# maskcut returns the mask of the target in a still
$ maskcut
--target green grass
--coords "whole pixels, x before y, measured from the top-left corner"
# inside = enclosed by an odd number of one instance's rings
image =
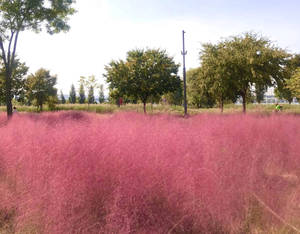
[[[56,106],[55,111],[71,110],[78,111],[84,111],[100,113],[113,113],[121,111],[134,111],[142,113],[143,111],[143,104],[129,104],[123,105],[119,107],[113,104],[60,104]],[[147,104],[146,108],[148,114],[167,113],[171,114],[182,115],[184,111],[182,106],[169,105],[155,104]],[[269,104],[247,104],[247,113],[258,113],[269,114],[275,111],[275,105]],[[188,107],[188,114],[192,115],[196,114],[205,113],[220,113],[220,109],[216,107],[214,108],[198,108]],[[242,113],[242,105],[230,104],[226,104],[224,107],[224,114]],[[282,113],[296,114],[300,114],[300,105],[282,104],[283,108]],[[18,112],[38,112],[36,107],[32,106],[27,106],[17,105]],[[6,107],[4,106],[0,106],[0,112],[6,112]],[[43,111],[52,111],[45,104]]]

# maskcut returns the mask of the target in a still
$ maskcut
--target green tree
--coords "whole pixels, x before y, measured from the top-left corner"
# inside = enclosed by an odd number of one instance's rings
[[[294,97],[291,90],[288,88],[287,84],[288,80],[285,81],[279,86],[274,89],[275,98],[276,96],[278,99],[282,99],[287,100],[290,105],[293,100],[293,96]]]
[[[71,104],[75,104],[76,102],[76,92],[74,84],[72,84],[71,87],[69,94],[69,101]]]
[[[12,98],[14,98],[18,101],[24,103],[25,101],[25,77],[29,69],[26,65],[25,63],[21,63],[19,59],[15,59],[15,68],[12,74],[12,87],[11,92]],[[6,98],[5,95],[5,69],[3,65],[2,64],[2,68],[0,72],[0,103],[5,103]]]
[[[79,81],[80,87],[80,93],[82,93],[82,96],[81,101],[83,101],[83,96],[85,100],[85,95],[83,95],[86,89],[87,91],[88,89],[88,104],[94,103],[95,100],[94,95],[94,89],[98,87],[97,82],[97,81],[94,75],[92,75],[87,78],[83,76],[81,76]]]
[[[188,103],[189,103],[199,108],[210,108],[214,106],[216,102],[215,98],[211,92],[210,88],[202,70],[201,67],[199,68],[191,69],[187,71],[187,93]]]
[[[99,102],[100,104],[105,102],[104,88],[102,84],[99,86]]]
[[[84,104],[85,103],[85,99],[86,99],[84,86],[81,82],[79,90],[79,102],[80,104]]]
[[[246,112],[246,99],[251,87],[256,84],[263,86],[272,86],[276,84],[279,85],[284,81],[286,74],[286,70],[284,69],[287,65],[287,61],[291,56],[285,51],[275,46],[267,38],[260,37],[255,34],[246,33],[245,35],[233,37],[225,42],[225,65],[229,68],[231,78],[234,80],[234,84],[243,101],[243,112]]]
[[[17,45],[20,32],[27,30],[33,30],[37,32],[41,31],[44,25],[47,30],[47,32],[51,34],[69,30],[69,25],[67,24],[68,16],[74,14],[74,9],[72,8],[73,0],[29,0],[0,0],[0,44],[1,58],[4,64],[5,72],[5,91],[7,111],[8,118],[12,115],[12,76],[16,68],[15,65],[15,58]]]
[[[88,98],[88,102],[89,104],[93,104],[95,102],[94,91],[94,87],[92,86],[89,87]]]
[[[183,103],[183,82],[181,82],[181,84],[175,91],[171,92],[168,93],[163,96],[168,103],[172,105],[182,105]]]
[[[293,55],[289,61],[288,59],[288,63],[285,69],[285,78],[282,82],[278,84],[274,91],[276,97],[280,99],[284,99],[288,101],[290,103],[293,101],[294,95],[290,88],[291,86],[288,85],[289,81],[296,72],[297,69],[300,68],[300,54],[295,54],[297,55]]]
[[[66,102],[64,95],[61,89],[60,94],[60,98],[61,104],[65,104]]]
[[[26,94],[29,100],[34,102],[34,103],[38,108],[39,111],[42,111],[43,107],[43,104],[49,100],[52,102],[53,100],[57,98],[57,89],[54,87],[56,84],[57,79],[56,76],[51,76],[49,71],[42,68],[41,68],[34,74],[29,75],[27,78],[26,83],[26,87],[27,91]]]
[[[267,86],[260,84],[256,83],[258,84],[255,84],[255,98],[257,102],[258,103],[260,104],[264,99],[265,94],[268,88]]]
[[[257,85],[267,87],[281,84],[284,80],[286,76],[286,69],[290,55],[285,51],[273,45],[269,40],[255,34],[247,33],[240,36],[232,37],[221,42],[216,45],[204,45],[204,54],[201,54],[202,64],[207,82],[211,81],[210,86],[221,102],[223,95],[230,99],[233,98],[227,95],[239,96],[242,98],[243,106],[243,112],[246,113],[246,104],[251,92],[251,87]]]
[[[294,73],[291,78],[287,81],[287,87],[291,92],[294,98],[295,96],[299,102],[300,100],[300,66]]]
[[[229,68],[226,63],[226,52],[224,43],[220,43],[217,45],[209,44],[203,44],[203,48],[200,54],[201,67],[198,73],[198,77],[199,87],[203,89],[202,92],[202,97],[206,98],[208,103],[211,102],[210,98],[213,98],[219,105],[222,113],[223,112],[224,102],[229,101],[234,101],[236,98],[236,94],[237,90],[233,80],[231,77],[231,72]]]
[[[174,62],[173,58],[168,56],[165,50],[153,49],[143,50],[137,49],[128,52],[127,55],[126,61],[118,60],[120,61],[112,61],[109,65],[105,66],[106,73],[104,75],[111,91],[118,90],[118,95],[132,97],[130,96],[136,97],[141,100],[144,106],[144,111],[146,114],[146,104],[150,97],[156,97],[177,90],[181,82],[177,74],[178,72],[179,65]]]

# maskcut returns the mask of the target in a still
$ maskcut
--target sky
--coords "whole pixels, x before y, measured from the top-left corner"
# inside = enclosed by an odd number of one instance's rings
[[[71,27],[70,32],[53,35],[49,35],[45,32],[37,34],[30,31],[22,32],[19,37],[17,52],[19,58],[30,68],[29,73],[33,73],[40,68],[47,69],[58,78],[56,87],[65,94],[69,94],[71,83],[77,88],[80,76],[87,76],[95,75],[99,83],[106,84],[103,76],[105,72],[104,67],[112,60],[125,59],[129,50],[140,48],[154,48],[165,49],[169,55],[174,58],[175,62],[182,64],[182,30],[185,30],[186,64],[187,69],[199,67],[199,54],[202,43],[216,43],[227,37],[238,35],[247,32],[253,32],[268,38],[276,45],[287,50],[292,53],[300,53],[300,0],[186,0],[95,0],[77,0],[75,6],[77,13],[70,17],[69,23]],[[183,72],[181,67],[179,75]]]

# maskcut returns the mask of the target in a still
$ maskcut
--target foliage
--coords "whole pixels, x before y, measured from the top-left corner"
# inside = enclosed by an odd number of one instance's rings
[[[300,65],[292,76],[287,82],[287,87],[291,92],[293,97],[296,97],[299,101],[300,99]]]
[[[71,87],[69,95],[69,102],[73,104],[76,103],[76,92],[74,84],[72,84]]]
[[[85,93],[84,85],[82,83],[80,84],[79,93],[79,103],[81,104],[85,103],[85,98],[86,100]]]
[[[211,88],[213,93],[217,95],[221,101],[223,97],[232,98],[229,94],[242,97],[243,103],[243,111],[246,112],[246,106],[247,98],[250,94],[251,87],[255,85],[262,87],[272,86],[276,84],[278,87],[284,81],[287,75],[287,68],[288,62],[291,57],[287,52],[275,46],[267,39],[251,33],[247,33],[241,36],[235,36],[221,42],[216,45],[208,44],[203,45],[204,48],[200,56],[202,63],[204,75]]]
[[[273,233],[277,230],[285,230],[281,233],[293,233],[292,225],[299,229],[299,202],[300,176],[299,169],[300,165],[299,152],[300,125],[299,116],[293,115],[273,115],[269,116],[241,115],[200,115],[184,119],[176,116],[164,115],[151,116],[132,113],[121,113],[114,115],[100,115],[77,112],[60,112],[49,114],[20,114],[13,117],[9,123],[4,126],[5,116],[0,114],[0,151],[1,170],[0,179],[0,210],[6,214],[14,229],[11,233],[77,233],[131,233]],[[274,214],[281,217],[280,221]]]
[[[282,83],[278,88],[277,86],[274,90],[274,93],[277,98],[287,100],[290,104],[293,100],[293,95],[291,91],[287,86],[287,81],[289,80],[286,80],[286,81]]]
[[[227,65],[225,48],[226,47],[224,43],[221,43],[217,45],[207,44],[203,44],[203,48],[200,54],[201,65],[201,69],[199,75],[204,87],[209,89],[209,93],[215,100],[215,101],[219,103],[222,113],[223,109],[224,102],[230,100],[234,101],[236,99],[237,93],[236,85],[234,85],[234,81],[231,76],[230,71]]]
[[[104,88],[102,84],[99,86],[99,102],[100,104],[105,102]]]
[[[12,77],[16,68],[15,63],[16,50],[20,32],[27,30],[32,30],[36,32],[41,31],[44,26],[47,30],[47,32],[51,34],[69,30],[69,25],[67,24],[68,16],[73,14],[75,11],[72,7],[74,0],[45,0],[41,1],[35,0],[0,0],[0,42],[1,58],[4,64],[5,86],[5,92],[8,116],[12,116],[12,95],[13,81]]]
[[[205,77],[204,77],[202,68],[198,68],[194,69],[191,69],[187,71],[187,93],[188,103],[199,108],[210,108],[214,106],[216,102],[215,98],[211,92],[207,82],[206,83]]]
[[[27,73],[29,68],[24,64],[26,63],[21,63],[19,59],[15,59],[15,68],[12,74],[11,95],[18,101],[24,103],[25,101],[25,77]],[[0,103],[5,103],[5,69],[3,65],[0,74]]]
[[[56,106],[58,103],[59,102],[57,97],[56,95],[54,96],[49,96],[47,100],[48,109],[51,111],[57,110]]]
[[[265,100],[264,99],[264,96],[267,91],[268,87],[265,85],[259,84],[261,83],[256,83],[255,86],[255,98],[258,104],[259,103],[260,105],[261,101]]]
[[[87,102],[90,104],[95,102],[94,91],[94,89],[98,87],[97,81],[94,75],[92,75],[87,78],[83,76],[81,76],[79,81],[80,87],[79,95],[80,95],[79,101],[81,104],[84,103],[85,99],[85,91],[87,88],[88,92],[88,95]]]
[[[182,105],[183,103],[183,82],[182,80],[180,85],[175,91],[167,93],[168,94],[163,95],[163,99],[164,97],[165,99],[168,103],[168,104],[175,105]]]
[[[93,104],[95,102],[94,91],[94,87],[92,86],[89,87],[88,98],[88,102],[89,104]]]
[[[61,104],[65,104],[66,102],[64,95],[61,89],[60,94],[60,100]]]
[[[293,99],[295,96],[292,91],[293,88],[291,84],[293,81],[290,82],[289,80],[293,78],[293,76],[296,72],[296,70],[300,68],[300,54],[295,54],[297,55],[293,55],[291,59],[288,62],[286,69],[286,75],[284,81],[278,84],[274,91],[276,97],[277,97],[280,99],[284,99],[288,101],[290,104],[293,100]],[[287,84],[289,83],[290,85]]]
[[[136,50],[128,51],[126,61],[118,60],[120,61],[113,61],[105,67],[106,73],[104,76],[106,77],[106,81],[109,85],[110,91],[122,97],[123,95],[141,100],[144,105],[144,111],[146,111],[146,104],[149,100],[149,98],[158,98],[162,95],[169,92],[173,92],[179,88],[181,83],[179,78],[177,75],[179,65],[174,62],[172,58],[167,55],[166,51],[157,49],[142,50],[138,49]]]
[[[37,107],[38,107],[39,111],[42,111],[43,105],[44,103],[48,101],[50,97],[56,97],[57,93],[57,89],[54,87],[56,84],[57,79],[56,76],[51,76],[49,71],[42,68],[41,68],[34,74],[29,75],[26,80],[26,95],[31,102],[32,100]]]

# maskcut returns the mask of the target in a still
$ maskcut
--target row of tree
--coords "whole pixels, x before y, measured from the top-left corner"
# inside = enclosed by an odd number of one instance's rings
[[[243,112],[246,112],[246,103],[255,98],[259,104],[264,98],[264,95],[269,87],[274,87],[276,96],[281,99],[285,99],[291,103],[294,97],[300,99],[300,55],[294,55],[276,46],[268,39],[253,33],[245,33],[245,34],[228,38],[216,44],[209,43],[203,44],[203,48],[200,53],[200,58],[201,64],[198,68],[189,70],[187,74],[189,104],[199,107],[212,107],[218,104],[223,112],[224,103],[229,102],[235,102],[241,98],[243,105]],[[122,96],[127,102],[134,102],[141,101],[144,105],[144,111],[147,102],[157,102],[171,96],[176,104],[182,104],[182,83],[177,74],[179,65],[174,62],[173,58],[168,56],[165,51],[161,50],[133,50],[128,52],[126,60],[113,61],[105,67],[106,72],[104,75],[109,86],[110,92],[110,98],[117,99]]]
[[[218,103],[222,110],[224,102],[234,101],[238,98],[242,99],[244,113],[247,101],[254,92],[257,101],[261,100],[266,89],[271,86],[275,86],[275,92],[278,97],[291,101],[293,97],[300,99],[300,56],[291,54],[284,50],[272,44],[271,40],[249,33],[239,36],[231,37],[216,44],[204,44],[200,56],[201,64],[199,68],[188,72],[188,94],[190,103],[200,106],[212,106]],[[50,95],[46,98],[45,93],[48,88],[43,86],[49,84],[55,86],[56,78],[50,76],[49,71],[40,71],[28,78],[26,86],[22,78],[29,69],[16,58],[17,45],[20,33],[26,30],[32,30],[39,32],[44,27],[51,34],[69,30],[68,17],[75,12],[73,6],[74,0],[45,0],[41,1],[31,0],[1,0],[0,5],[0,54],[1,58],[0,85],[0,100],[6,103],[8,116],[12,115],[12,102],[13,96],[20,99],[25,98],[30,102],[35,102],[41,110],[45,99],[49,100],[57,92],[54,87],[48,90]],[[126,60],[113,61],[105,67],[106,72],[104,75],[109,86],[111,99],[117,100],[121,97],[126,101],[135,103],[140,100],[144,105],[144,112],[146,108],[146,103],[168,98],[174,103],[182,103],[182,82],[178,75],[179,64],[163,50],[137,50],[128,51]],[[85,85],[89,87],[89,93],[93,94],[94,88],[88,79],[83,79],[81,89],[84,90]],[[85,95],[80,91],[78,100],[83,103]],[[89,95],[87,102],[91,104],[94,100],[93,95]],[[46,77],[43,82],[37,81],[40,76]],[[72,102],[76,99],[76,95],[72,95]],[[27,90],[21,88],[27,86]],[[36,87],[42,87],[39,91]]]
[[[75,103],[79,103],[81,104],[86,103],[91,104],[96,103],[96,100],[94,94],[94,90],[99,87],[99,93],[98,102],[100,103],[104,103],[105,101],[104,88],[102,84],[98,86],[95,76],[90,76],[87,78],[83,76],[81,76],[79,82],[79,95],[77,98],[76,90],[74,84],[71,85],[71,87],[69,95],[69,103],[73,104]],[[66,102],[63,94],[61,91],[60,98],[63,104]],[[88,89],[88,95],[86,99],[85,90]]]
[[[26,75],[29,69],[24,63],[20,63],[17,59],[17,67],[14,71],[14,73],[12,76],[12,90],[11,92],[14,99],[18,102],[25,105],[33,105],[37,106],[38,110],[42,111],[44,103],[47,103],[50,107],[50,109],[56,105],[59,101],[64,104],[66,100],[61,90],[60,97],[59,99],[57,95],[57,90],[55,86],[57,82],[57,76],[50,75],[50,71],[42,68],[38,70],[35,74]],[[87,78],[81,75],[79,82],[80,86],[79,91],[79,97],[76,97],[76,91],[74,85],[72,85],[69,97],[69,103],[87,103],[91,104],[96,102],[94,95],[94,89],[99,87],[99,103],[103,103],[105,101],[104,90],[103,85],[98,85],[95,76],[91,76]],[[0,75],[0,104],[5,103],[5,92],[3,92],[5,89],[5,76],[2,68]],[[85,89],[88,89],[88,95],[87,100],[85,94]]]
[[[259,104],[263,99],[264,95],[268,87],[275,87],[275,93],[279,98],[288,100],[290,103],[296,96],[300,101],[300,56],[290,54],[286,51],[273,45],[271,41],[255,34],[249,33],[239,36],[231,37],[216,44],[204,44],[200,53],[201,67],[188,71],[187,75],[189,102],[199,107],[210,107],[218,103],[223,112],[224,102],[235,102],[238,98],[242,98],[243,108],[245,113],[247,100],[254,96]]]
[[[12,75],[12,87],[11,94],[13,98],[20,103],[28,105],[34,104],[40,111],[42,111],[44,103],[48,103],[49,106],[53,106],[57,101],[57,90],[55,87],[57,81],[57,77],[50,75],[50,71],[42,68],[38,70],[35,74],[31,74],[26,77],[28,71],[28,67],[23,63],[18,62],[18,66],[17,67]],[[5,90],[5,76],[3,70],[0,74],[0,103],[5,103],[6,98],[4,90]]]

